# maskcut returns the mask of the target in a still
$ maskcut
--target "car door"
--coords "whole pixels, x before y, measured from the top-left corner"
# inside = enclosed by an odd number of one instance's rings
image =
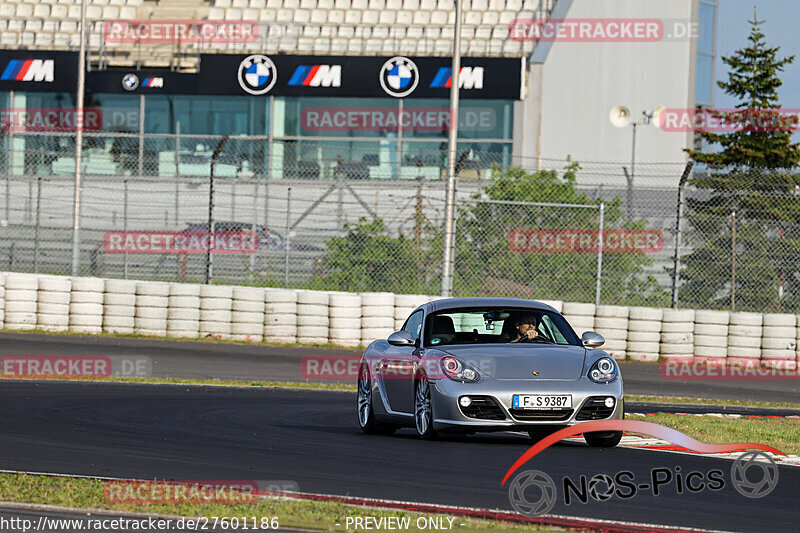
[[[390,346],[386,352],[380,366],[381,379],[389,407],[393,411],[403,413],[413,413],[413,374],[415,367],[415,362],[419,359],[417,355],[423,320],[423,310],[413,312],[407,320],[403,329],[410,332],[417,341],[416,346]]]

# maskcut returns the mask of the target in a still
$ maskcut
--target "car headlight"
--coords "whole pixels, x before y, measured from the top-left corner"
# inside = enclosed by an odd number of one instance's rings
[[[478,381],[480,377],[477,371],[466,364],[451,356],[445,356],[440,361],[440,365],[444,374],[450,379],[455,381],[467,383]]]
[[[618,368],[614,360],[608,357],[602,357],[595,362],[591,367],[588,373],[588,378],[597,383],[608,383],[613,381],[617,378],[618,372]]]

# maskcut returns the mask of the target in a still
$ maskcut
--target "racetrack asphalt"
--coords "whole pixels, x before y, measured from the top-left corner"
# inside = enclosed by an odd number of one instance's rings
[[[142,479],[294,481],[302,492],[400,500],[493,509],[512,510],[507,487],[499,486],[507,470],[531,444],[529,438],[509,433],[447,438],[437,442],[419,441],[408,429],[391,436],[366,436],[359,431],[355,416],[355,392],[74,382],[10,381],[0,382],[0,469]],[[579,444],[562,442],[543,451],[520,470],[539,469],[555,480],[557,498],[552,514],[735,531],[788,531],[797,529],[797,498],[800,493],[800,468],[780,465],[776,490],[759,499],[747,499],[731,486],[733,460],[625,448],[595,449]],[[628,499],[613,494],[609,500],[564,503],[564,477],[579,485],[581,476],[612,475],[628,470],[635,477],[635,491]],[[722,490],[703,489],[693,493],[677,483],[677,469],[685,480],[690,472],[699,472],[705,480],[713,469],[725,481]],[[653,468],[671,472],[674,480],[661,486],[657,497],[651,488]]]
[[[30,333],[4,333],[0,334],[0,355],[90,355],[145,356],[151,358],[153,376],[196,379],[218,378],[228,380],[306,381],[300,366],[304,356],[343,356],[358,357],[361,352],[357,350],[254,344],[240,344],[96,336],[54,335]],[[622,362],[621,366],[627,394],[678,396],[694,398],[710,398],[726,400],[800,403],[800,380],[679,380],[663,377],[657,364]],[[339,382],[354,384],[354,379]]]

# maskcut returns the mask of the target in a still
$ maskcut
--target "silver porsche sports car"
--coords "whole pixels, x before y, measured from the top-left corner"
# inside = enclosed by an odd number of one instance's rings
[[[527,431],[535,441],[556,430],[585,421],[623,418],[623,389],[621,372],[613,358],[599,348],[604,342],[603,336],[587,331],[579,338],[562,315],[550,306],[535,301],[507,298],[452,298],[424,304],[411,313],[401,330],[371,344],[360,361],[357,400],[359,426],[366,433],[391,433],[399,427],[413,427],[421,438],[432,439],[441,431]],[[611,447],[620,443],[621,432],[585,433],[585,439],[590,446]]]

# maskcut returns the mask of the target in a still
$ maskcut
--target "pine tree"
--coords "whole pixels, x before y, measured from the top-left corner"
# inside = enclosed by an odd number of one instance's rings
[[[707,170],[696,175],[690,182],[698,188],[697,197],[689,199],[687,218],[694,232],[689,239],[694,251],[686,258],[681,300],[696,307],[727,307],[729,303],[733,263],[732,242],[732,214],[736,212],[736,308],[753,310],[780,309],[796,306],[800,299],[797,258],[800,254],[800,179],[793,171],[800,160],[800,147],[791,140],[792,131],[797,129],[796,117],[782,115],[778,92],[782,82],[779,76],[796,57],[778,57],[779,48],[769,48],[756,12],[746,47],[723,59],[729,70],[727,81],[718,81],[718,87],[740,101],[734,110],[708,113],[719,123],[741,124],[727,133],[699,129],[698,136],[711,150],[686,150],[693,160],[706,165]]]

